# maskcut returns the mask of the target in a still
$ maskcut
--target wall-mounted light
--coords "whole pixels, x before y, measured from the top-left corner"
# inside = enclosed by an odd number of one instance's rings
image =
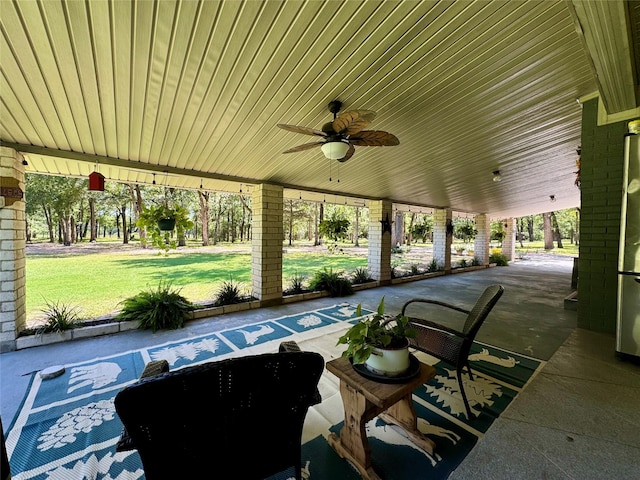
[[[495,182],[499,182],[503,179],[499,170],[496,170],[492,172],[493,175],[492,180]]]
[[[338,160],[344,158],[346,154],[349,149],[349,144],[341,141],[331,141],[333,142],[328,142],[322,145],[321,149],[324,154],[326,158]]]
[[[23,158],[22,163],[22,165],[26,166],[28,165],[28,161],[27,160]]]
[[[556,199],[555,195],[550,195],[550,202],[552,202],[552,203],[556,201]]]

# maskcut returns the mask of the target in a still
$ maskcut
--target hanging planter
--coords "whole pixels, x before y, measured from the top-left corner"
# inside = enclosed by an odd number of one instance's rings
[[[176,219],[174,218],[164,218],[158,220],[158,226],[161,231],[173,231],[175,227],[176,223]]]

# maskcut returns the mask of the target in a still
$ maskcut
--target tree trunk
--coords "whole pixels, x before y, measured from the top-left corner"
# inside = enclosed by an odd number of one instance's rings
[[[413,241],[412,234],[412,232],[416,217],[416,212],[412,212],[410,218],[410,222],[407,230],[407,240],[406,245],[411,245]]]
[[[544,246],[545,250],[550,250],[554,249],[552,228],[550,214],[548,213],[543,213],[543,222],[544,242]]]
[[[528,216],[530,217],[527,217],[527,227],[529,238],[527,239],[531,242],[535,241],[534,240],[534,220],[532,216]]]
[[[396,211],[395,215],[393,232],[392,243],[393,247],[403,245],[404,216],[405,215],[401,212]]]
[[[205,192],[199,191],[198,194],[200,209],[200,219],[202,226],[202,239],[203,237],[202,246],[209,246],[209,204],[210,192]]]
[[[289,200],[289,223],[288,227],[289,227],[288,241],[288,245],[292,247],[293,223],[293,200]]]
[[[47,225],[49,236],[49,240],[50,244],[55,242],[55,237],[53,227],[53,221],[51,212],[50,208],[45,205],[42,205]]]
[[[559,227],[555,213],[556,212],[551,212],[550,215],[554,232],[554,236],[557,243],[557,248],[563,248],[562,240],[562,236]]]
[[[359,207],[355,207],[355,213],[354,234],[354,245],[355,247],[359,247],[359,225],[360,209]]]
[[[120,215],[122,219],[122,228],[123,240],[123,244],[128,244],[129,242],[128,227],[127,229],[126,205],[122,205],[120,211]]]
[[[90,242],[97,242],[97,227],[95,207],[95,199],[92,195],[89,199],[90,219]]]

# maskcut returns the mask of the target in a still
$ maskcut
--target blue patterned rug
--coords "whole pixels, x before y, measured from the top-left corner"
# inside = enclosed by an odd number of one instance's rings
[[[35,373],[27,394],[7,433],[7,448],[14,480],[26,479],[75,480],[132,480],[145,478],[141,463],[136,451],[116,453],[115,449],[122,427],[113,405],[113,399],[120,389],[138,379],[146,363],[152,360],[167,359],[172,371],[186,366],[236,356],[277,351],[280,341],[294,340],[305,350],[319,351],[328,360],[342,353],[334,344],[350,323],[357,321],[354,305],[342,304],[318,310],[278,318],[247,326],[66,366],[62,376],[44,381]],[[374,468],[384,480],[410,480],[419,472],[421,478],[446,479],[524,386],[542,367],[544,362],[483,344],[476,344],[471,359],[474,381],[467,381],[465,389],[478,418],[468,421],[458,389],[455,372],[435,363],[438,376],[414,391],[414,404],[419,417],[419,429],[437,443],[437,454],[433,457],[418,449],[395,428],[376,418],[367,425]],[[359,479],[359,475],[328,446],[326,438],[330,431],[338,432],[342,424],[343,412],[336,377],[325,371],[319,387],[324,402],[310,409],[303,439],[303,478],[310,480]],[[433,359],[422,358],[434,365]],[[290,478],[289,473],[278,478]]]

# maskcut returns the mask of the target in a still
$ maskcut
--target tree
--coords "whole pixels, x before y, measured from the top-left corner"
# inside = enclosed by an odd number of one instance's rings
[[[543,222],[544,244],[544,250],[552,250],[554,247],[553,240],[552,227],[550,213],[542,213]]]
[[[198,191],[198,198],[200,207],[199,211],[199,215],[202,227],[202,246],[209,246],[209,204],[210,192],[202,191]]]

